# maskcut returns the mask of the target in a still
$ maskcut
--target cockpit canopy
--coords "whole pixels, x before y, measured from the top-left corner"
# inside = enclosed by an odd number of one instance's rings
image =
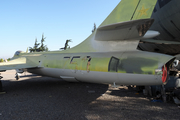
[[[19,56],[20,53],[22,53],[22,51],[16,51],[14,55],[15,56]]]

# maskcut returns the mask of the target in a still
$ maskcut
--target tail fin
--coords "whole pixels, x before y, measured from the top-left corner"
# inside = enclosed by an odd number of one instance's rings
[[[158,0],[121,0],[121,1],[108,17],[105,20],[96,30],[96,31],[91,34],[87,39],[77,46],[69,50],[63,52],[71,53],[78,52],[97,52],[122,51],[132,51],[137,49],[137,45],[139,44],[139,39],[144,36],[147,31],[152,24],[154,20],[153,19],[149,19],[151,16],[157,1]],[[107,41],[109,42],[104,42]]]
[[[100,27],[111,24],[127,21],[141,19],[146,19],[151,17],[153,11],[156,4],[157,0],[121,0],[121,1],[117,6],[105,20],[99,27]]]

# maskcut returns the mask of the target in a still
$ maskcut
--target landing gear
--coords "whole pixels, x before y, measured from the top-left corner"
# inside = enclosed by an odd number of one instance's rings
[[[20,78],[20,76],[17,72],[15,75],[16,80],[19,80]]]
[[[2,94],[7,93],[3,91],[2,83],[1,79],[4,77],[0,76],[0,94]],[[1,72],[0,74],[1,76]]]
[[[1,79],[4,77],[0,76],[0,92],[4,91],[2,89],[2,84]],[[1,74],[0,73],[0,75],[1,75]]]
[[[166,94],[165,87],[166,86],[162,85],[161,90],[162,100],[163,98],[164,103],[166,103],[166,98],[167,100]]]
[[[16,80],[19,80],[21,75],[22,75],[23,72],[25,72],[24,69],[16,69],[16,73],[15,76]]]

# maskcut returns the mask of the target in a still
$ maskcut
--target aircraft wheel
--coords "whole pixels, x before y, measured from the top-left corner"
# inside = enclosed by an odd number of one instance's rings
[[[19,81],[20,77],[16,72],[16,76],[15,77],[17,81],[18,79]]]

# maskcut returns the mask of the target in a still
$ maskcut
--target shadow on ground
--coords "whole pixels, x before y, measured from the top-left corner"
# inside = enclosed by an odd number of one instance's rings
[[[16,120],[26,119],[41,120],[41,119],[46,120],[58,119],[59,120],[87,120],[85,119],[94,120],[99,120],[131,119],[179,119],[180,115],[179,114],[180,111],[175,104],[167,103],[152,103],[149,99],[145,97],[141,94],[137,95],[135,90],[122,88],[120,89],[112,88],[107,85],[102,84],[80,83],[70,83],[57,79],[45,77],[34,77],[24,80],[17,81],[13,80],[4,80],[2,81],[4,88],[4,90],[8,93],[0,95],[0,120],[7,120],[11,119]]]
[[[90,103],[98,98],[101,94],[105,93],[108,88],[108,85],[99,84],[81,83],[70,83],[57,79],[46,77],[40,77],[36,78],[32,78],[30,79],[17,81],[13,80],[2,80],[3,88],[7,93],[5,94],[0,95],[0,119],[36,119],[45,119],[43,120],[50,119],[48,120],[57,119],[76,119],[78,120],[83,119],[87,119],[85,115],[86,110],[88,110],[89,106]]]

